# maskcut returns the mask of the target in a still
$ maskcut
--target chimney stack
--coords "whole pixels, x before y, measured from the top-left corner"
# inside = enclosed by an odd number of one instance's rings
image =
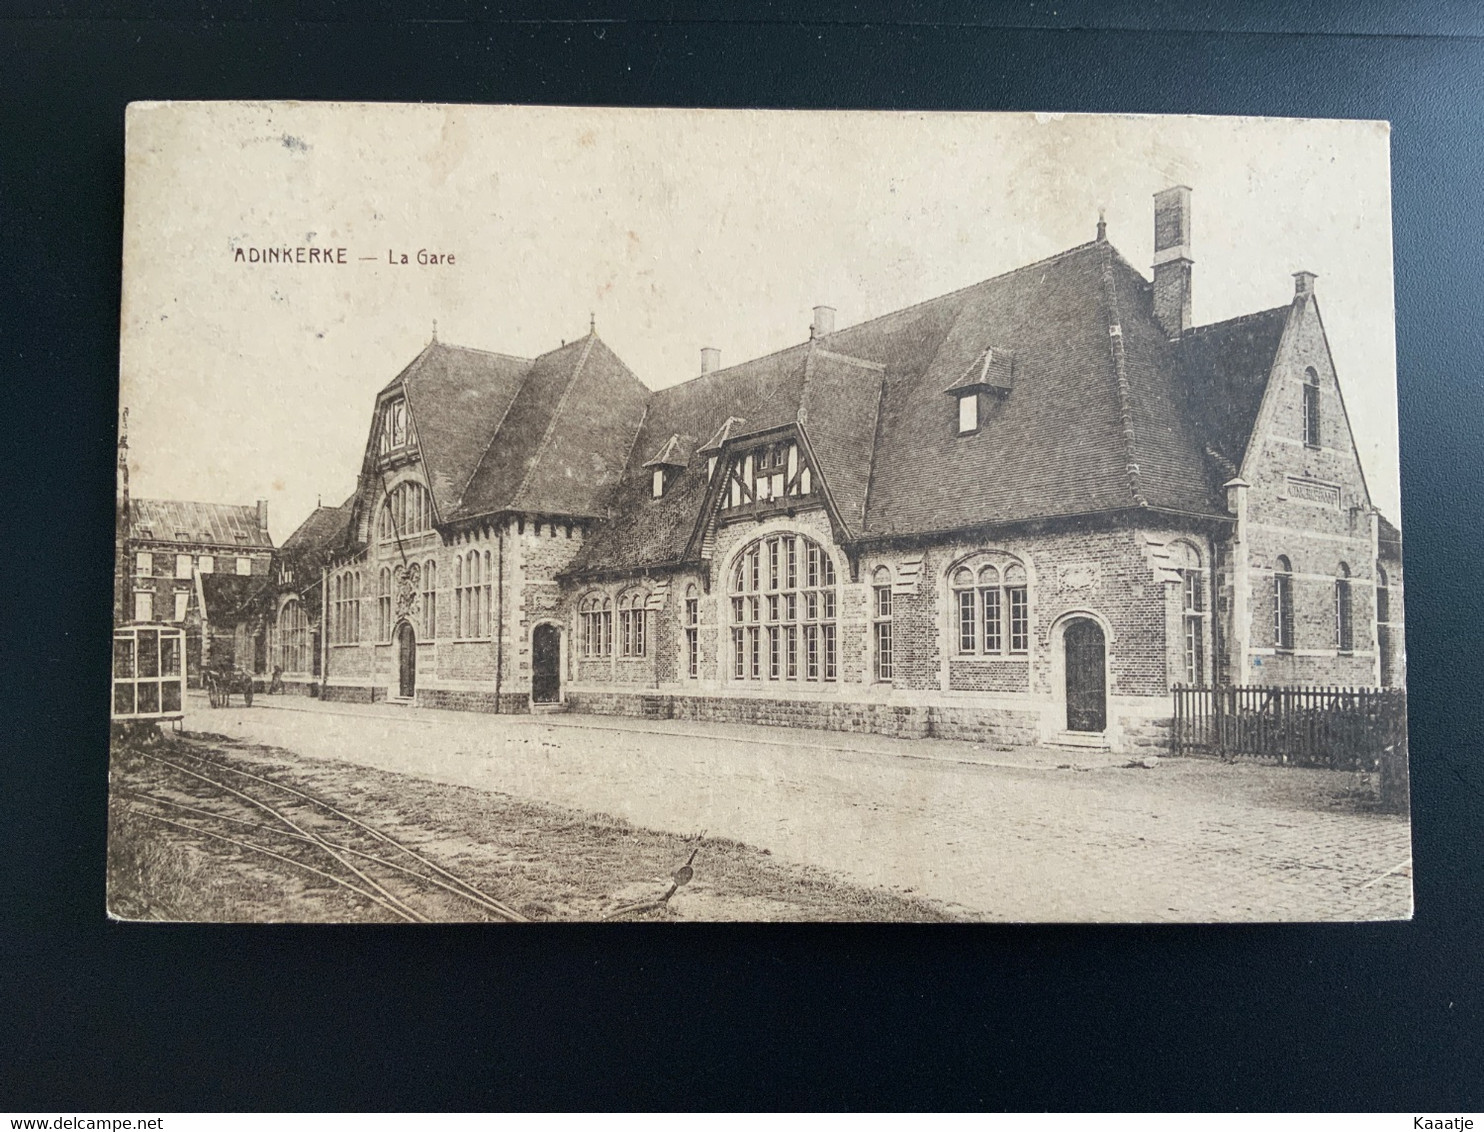
[[[810,339],[822,338],[833,333],[836,313],[835,308],[828,306],[814,306],[813,311],[813,323],[810,329]]]
[[[1295,297],[1298,298],[1314,294],[1314,284],[1317,277],[1315,273],[1307,271],[1299,271],[1294,273],[1295,285]]]
[[[1177,339],[1191,326],[1191,293],[1192,261],[1190,257],[1191,229],[1191,189],[1186,186],[1174,186],[1155,194],[1153,286],[1155,317],[1170,339]]]
[[[268,528],[268,501],[265,499],[259,499],[256,504],[257,518],[257,523],[259,528],[266,532]]]
[[[701,351],[701,364],[700,371],[702,375],[720,368],[720,349],[712,347],[703,347]]]

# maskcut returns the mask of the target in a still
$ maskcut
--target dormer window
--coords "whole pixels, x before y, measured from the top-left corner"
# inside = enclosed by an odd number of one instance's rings
[[[958,400],[958,431],[960,435],[977,431],[979,427],[979,402],[978,393],[960,393]]]
[[[661,498],[669,485],[679,473],[688,465],[691,439],[684,440],[677,434],[670,437],[658,453],[643,465],[651,470],[652,498]]]
[[[978,432],[985,412],[986,398],[1004,399],[1011,392],[1013,377],[1013,355],[1006,351],[991,347],[984,350],[953,385],[944,391],[957,400],[957,434],[962,436]]]

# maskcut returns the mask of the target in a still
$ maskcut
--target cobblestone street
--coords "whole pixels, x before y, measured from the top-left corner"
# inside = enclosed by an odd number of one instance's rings
[[[212,709],[192,695],[185,728],[281,747],[311,758],[339,760],[619,817],[649,829],[732,838],[863,884],[934,900],[956,914],[991,920],[1329,920],[1395,918],[1411,914],[1410,830],[1407,819],[1365,812],[1357,777],[1333,772],[1167,759],[1148,769],[1102,752],[1050,750],[993,751],[966,743],[570,715],[505,716],[261,697],[252,708]]]

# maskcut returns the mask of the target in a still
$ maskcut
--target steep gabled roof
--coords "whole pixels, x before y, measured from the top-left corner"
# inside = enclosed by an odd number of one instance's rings
[[[1286,305],[1191,329],[1182,335],[1176,348],[1179,367],[1191,400],[1191,415],[1203,424],[1204,440],[1227,467],[1239,467],[1243,461],[1292,305]]]
[[[183,501],[134,498],[131,502],[131,530],[135,537],[147,537],[152,541],[172,541],[235,546],[250,549],[271,549],[272,544],[268,529],[259,526],[257,508],[253,506]]]
[[[426,474],[440,517],[453,514],[491,440],[534,363],[528,359],[434,342],[429,344],[382,393],[402,387],[407,397]]]
[[[317,507],[284,542],[280,549],[280,555],[299,561],[320,560],[343,544],[346,538],[353,507],[356,497],[354,493],[338,507]]]

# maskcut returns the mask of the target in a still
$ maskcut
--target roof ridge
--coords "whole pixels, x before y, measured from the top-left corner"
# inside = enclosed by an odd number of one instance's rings
[[[533,362],[535,359],[504,352],[446,342],[439,341],[428,345],[438,345],[448,349],[477,353],[523,362]]]
[[[1125,461],[1129,490],[1136,504],[1141,507],[1148,506],[1143,492],[1141,470],[1135,458],[1136,437],[1133,423],[1130,386],[1128,381],[1122,325],[1118,308],[1111,245],[1105,244],[1104,259],[1102,275],[1103,295],[1108,321],[1108,330],[1121,423],[1125,446]]]
[[[839,329],[821,339],[811,339],[753,357],[723,368],[697,375],[653,391],[659,393],[683,387],[704,379],[715,378],[747,365],[777,357],[793,350],[806,349],[814,342],[820,342],[894,316],[904,314],[933,303],[952,298],[1020,273],[1049,265],[1061,259],[1097,246],[1099,241],[1094,240],[1080,244],[1043,258],[957,288],[875,316]],[[852,357],[840,353],[840,357]]]
[[[583,348],[551,416],[545,431],[520,483],[511,496],[511,505],[518,502],[528,486],[533,475],[550,443],[564,407],[583,370],[597,339],[595,331],[590,331],[584,342]]]
[[[1215,322],[1189,328],[1182,333],[1182,339],[1188,335],[1199,334],[1228,327],[1238,323],[1276,314],[1280,312],[1286,313],[1291,308],[1291,301],[1271,308],[1250,312]]]

